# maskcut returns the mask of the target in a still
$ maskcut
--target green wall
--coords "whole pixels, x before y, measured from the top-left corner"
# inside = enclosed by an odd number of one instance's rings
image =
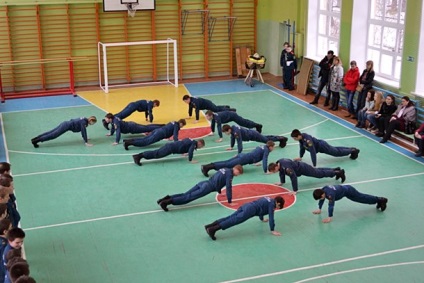
[[[257,20],[258,44],[258,51],[267,57],[267,66],[266,70],[275,75],[281,75],[279,63],[279,59],[282,47],[283,39],[281,33],[281,23],[286,20],[296,21],[296,31],[301,35],[300,38],[305,39],[307,19],[307,10],[308,0],[258,0],[258,15]],[[420,30],[422,4],[423,0],[408,0],[407,5],[405,29],[403,59],[401,73],[400,86],[398,89],[378,83],[378,86],[407,95],[414,96],[410,94],[415,89]],[[342,4],[340,38],[340,50],[339,54],[346,70],[349,65],[351,38],[352,18],[353,0],[343,0]],[[299,58],[303,55],[305,50],[299,50],[299,46],[297,46],[296,54]],[[407,60],[408,56],[413,58],[412,62]],[[302,49],[306,48],[304,44],[299,44]]]

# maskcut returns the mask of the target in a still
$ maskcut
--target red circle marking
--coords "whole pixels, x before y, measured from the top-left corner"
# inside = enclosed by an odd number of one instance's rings
[[[279,195],[283,197],[285,201],[284,208],[285,209],[289,208],[295,203],[296,199],[296,195],[289,194],[291,191],[283,187],[271,184],[261,183],[250,183],[246,184],[237,184],[232,187],[232,206],[227,201],[225,189],[221,190],[221,194],[217,194],[216,198],[219,203],[225,207],[233,210],[237,210],[240,206],[246,203],[251,202],[258,199],[262,197],[268,196],[273,198]]]
[[[201,138],[206,136],[211,133],[211,128],[209,127],[199,127],[197,128],[193,128],[181,129],[178,134],[180,140],[187,138],[193,138],[191,139]]]

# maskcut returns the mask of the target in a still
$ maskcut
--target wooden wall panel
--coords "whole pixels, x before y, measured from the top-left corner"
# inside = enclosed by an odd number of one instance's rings
[[[135,18],[128,17],[127,12],[104,12],[101,3],[16,6],[0,6],[0,62],[75,57],[86,57],[86,61],[74,62],[75,86],[98,85],[97,45],[98,41],[106,43],[116,42],[160,40],[171,38],[178,40],[179,78],[205,78],[226,75],[231,76],[235,74],[234,47],[243,45],[256,46],[255,22],[256,0],[156,0],[156,11],[137,11]],[[164,80],[166,76],[166,45],[119,47],[108,49],[108,65],[110,83],[125,83]],[[55,87],[65,87],[69,85],[69,65],[65,62],[54,64],[43,64],[11,66],[3,66],[1,71],[4,90],[11,92],[32,89],[47,89]],[[228,37],[228,23],[222,17],[237,17],[232,36]],[[212,34],[209,29],[208,20],[205,16],[220,18],[216,21]],[[185,12],[188,16],[184,29],[182,27]],[[206,10],[210,13],[195,13],[199,10]],[[171,71],[173,66],[171,57]]]

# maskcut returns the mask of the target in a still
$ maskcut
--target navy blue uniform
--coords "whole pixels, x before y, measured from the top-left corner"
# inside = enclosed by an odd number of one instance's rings
[[[276,208],[276,204],[274,199],[267,197],[263,197],[255,201],[247,203],[241,206],[232,214],[226,217],[222,218],[217,221],[222,230],[224,230],[244,222],[250,218],[257,216],[263,221],[265,215],[269,215],[269,226],[271,231],[274,231],[275,226],[274,217],[274,209]]]
[[[116,129],[116,137],[115,142],[118,144],[121,138],[121,134],[134,134],[150,132],[163,126],[165,125],[160,124],[156,124],[144,125],[138,124],[134,122],[128,122],[122,121],[122,119],[118,117],[115,116],[113,120],[113,125],[111,128],[110,135],[113,135]]]
[[[70,119],[72,120],[62,122],[60,125],[55,128],[36,137],[39,141],[39,142],[43,142],[54,139],[58,137],[68,131],[77,132],[81,132],[82,137],[85,143],[89,142],[88,141],[87,135],[86,128],[88,125],[88,119],[84,117],[80,117],[82,118]]]
[[[333,186],[326,186],[321,189],[325,192],[325,198],[329,200],[328,209],[328,216],[331,217],[333,216],[335,201],[339,200],[345,197],[355,202],[367,204],[377,204],[380,199],[379,197],[361,193],[359,192],[353,187],[349,185],[337,185]],[[325,199],[320,199],[318,205],[320,210],[324,203]]]
[[[288,159],[283,158],[276,162],[280,165],[279,174],[281,183],[285,183],[285,175],[289,176],[291,180],[293,191],[298,191],[298,183],[297,178],[303,175],[306,176],[318,178],[331,177],[331,178],[336,176],[336,171],[331,168],[315,168],[310,165],[303,162],[295,161]]]
[[[355,149],[351,147],[334,147],[328,144],[326,141],[317,139],[305,133],[302,133],[302,138],[299,142],[300,148],[300,157],[302,158],[306,150],[310,152],[312,162],[315,167],[316,165],[316,153],[324,153],[333,156],[338,157],[350,155]]]
[[[157,159],[162,158],[171,154],[181,154],[188,153],[188,157],[189,161],[192,161],[193,157],[194,150],[197,150],[197,142],[198,141],[187,138],[180,141],[165,144],[165,145],[160,148],[156,150],[142,152],[142,158],[147,159]]]
[[[232,185],[233,173],[232,169],[226,168],[221,169],[208,180],[207,181],[203,181],[197,184],[187,192],[180,194],[171,195],[171,203],[174,205],[181,205],[186,204],[192,201],[202,197],[206,195],[215,191],[221,194],[221,190],[225,185],[226,189],[226,194],[228,202],[231,203],[232,201]]]
[[[202,98],[192,97],[190,97],[189,108],[188,113],[190,118],[192,115],[193,107],[195,110],[196,120],[199,120],[199,114],[200,110],[210,110],[214,112],[217,112],[226,111],[230,109],[230,107],[225,105],[226,106],[219,106],[215,105],[212,101]]]
[[[1,237],[0,235],[0,257],[4,256],[3,255],[4,251],[7,245],[8,245],[8,241],[5,237]],[[0,282],[4,282],[4,280],[6,273],[6,269],[3,263],[3,262],[2,258],[1,257],[0,265]]]
[[[266,174],[267,170],[268,158],[270,152],[268,147],[264,145],[265,146],[258,146],[252,151],[248,153],[241,153],[234,157],[230,159],[225,161],[215,162],[211,163],[214,165],[214,169],[217,170],[221,168],[232,168],[238,164],[243,165],[251,164],[256,163],[262,161],[263,170]]]
[[[145,112],[145,119],[149,118],[150,123],[152,123],[154,118],[153,115],[153,101],[149,100],[150,101],[144,100],[137,100],[139,101],[132,102],[127,105],[123,110],[116,114],[114,114],[114,116],[119,118],[122,120],[129,116],[134,112],[136,111],[141,112]]]
[[[163,139],[169,138],[173,136],[174,141],[178,141],[178,133],[180,129],[180,124],[176,121],[169,123],[162,127],[156,129],[151,132],[151,134],[146,137],[144,137],[132,140],[132,145],[140,147],[146,146],[157,142]]]
[[[215,124],[217,125],[218,133],[219,137],[222,138],[222,125],[223,123],[234,122],[243,127],[248,128],[257,128],[261,125],[247,119],[245,119],[237,114],[236,112],[228,111],[221,111],[223,112],[218,112],[213,114],[213,117],[211,123],[211,131],[215,133]]]
[[[243,149],[242,141],[255,141],[263,143],[268,143],[266,142],[270,140],[273,141],[279,141],[283,138],[282,137],[271,135],[266,135],[268,136],[263,135],[256,131],[240,127],[241,126],[239,126],[235,125],[231,126],[231,142],[230,147],[233,148],[237,139],[237,143],[238,153],[241,153]]]
[[[283,80],[284,88],[291,90],[295,89],[294,88],[294,74],[297,68],[297,64],[296,59],[293,52],[286,52],[285,55],[285,59],[283,63]]]

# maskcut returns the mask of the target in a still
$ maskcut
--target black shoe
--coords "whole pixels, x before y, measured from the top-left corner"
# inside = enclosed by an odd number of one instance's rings
[[[209,224],[205,225],[205,229],[209,228],[218,224],[218,223],[219,222],[215,221]]]
[[[360,126],[360,122],[358,122],[355,126],[355,127],[359,127]]]
[[[130,145],[130,141],[128,140],[124,140],[124,143],[123,143],[125,150],[128,150],[128,148]]]
[[[377,204],[376,208],[381,210],[382,212],[386,210],[387,206],[388,199],[386,198],[382,198],[384,197],[378,199],[380,200],[377,203]]]
[[[313,100],[313,101],[308,104],[310,104],[314,105],[319,103],[315,100]]]
[[[166,212],[168,211],[167,205],[169,204],[168,201],[169,200],[164,199],[163,200],[159,202],[160,207]]]
[[[385,134],[381,132],[377,132],[375,135],[378,137],[383,137],[384,135]]]
[[[414,156],[419,157],[423,155],[423,153],[419,151],[414,154],[416,155]]]
[[[216,228],[215,230],[215,226],[209,227],[206,228],[206,225],[205,228],[205,229],[210,238],[215,241],[216,239],[215,234],[217,230]]]
[[[208,172],[210,170],[207,169],[207,165],[202,165],[201,167],[201,171],[205,177],[209,177]]]
[[[106,128],[108,131],[109,129],[109,124],[104,120],[106,119],[102,119],[102,123],[105,129]]]
[[[31,139],[31,141],[32,145],[33,143],[34,148],[38,148],[39,146],[37,143],[39,142],[38,138],[35,138]]]
[[[342,169],[339,167],[335,167],[337,168],[333,168],[333,170],[338,171]]]
[[[228,108],[227,112],[228,111],[235,112],[238,111],[234,108]]]
[[[264,127],[260,124],[258,124],[256,125],[256,129],[260,134],[262,131],[262,127]]]
[[[386,143],[387,141],[387,139],[384,139],[384,138],[380,140],[379,143]]]
[[[340,179],[339,178],[341,179],[341,183],[344,183],[345,179],[346,181],[345,170],[341,169],[342,170],[338,170],[336,173],[336,180]]]
[[[288,138],[284,137],[280,137],[279,141],[280,141],[279,147],[282,148],[284,148],[287,144]]]
[[[136,154],[132,156],[135,164],[139,165],[137,166],[142,166],[142,163],[140,161],[142,157],[142,154]]]
[[[354,148],[351,153],[350,158],[354,160],[358,158],[360,151],[359,149],[355,148]]]

